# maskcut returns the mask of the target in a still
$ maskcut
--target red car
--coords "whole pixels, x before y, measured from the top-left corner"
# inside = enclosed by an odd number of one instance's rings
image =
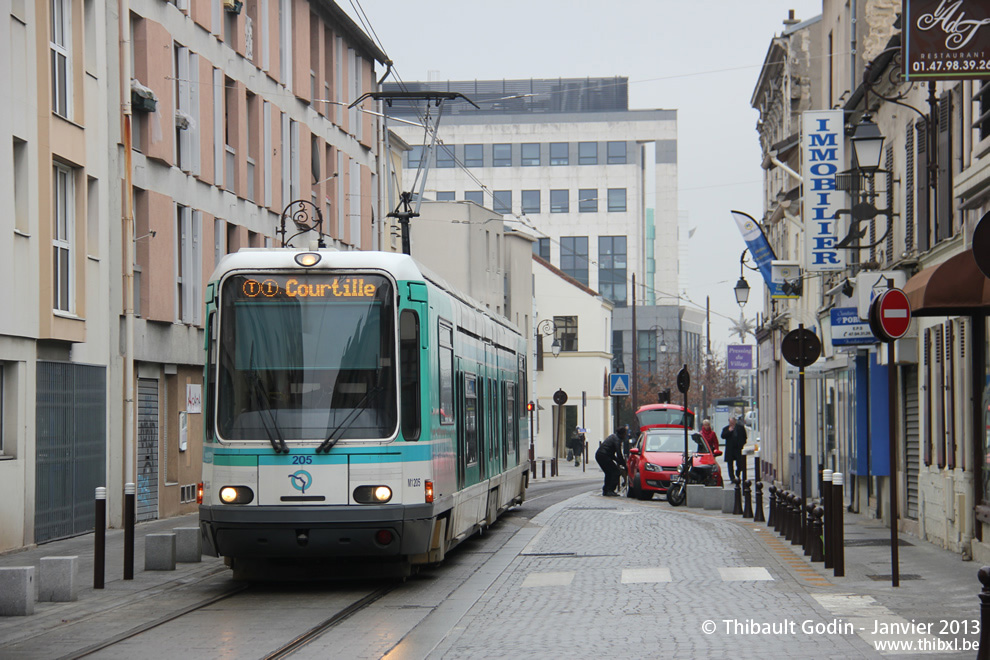
[[[666,493],[671,481],[683,459],[684,449],[684,428],[649,428],[641,434],[635,445],[631,448],[627,462],[628,476],[628,484],[627,496],[645,500],[651,499],[654,493]],[[694,467],[711,470],[706,485],[723,486],[721,468],[715,457],[722,455],[721,449],[712,452],[699,433],[688,430],[688,451],[694,454]]]
[[[682,429],[686,426],[690,429],[694,428],[695,414],[688,408],[685,416],[685,407],[681,405],[666,403],[642,405],[636,412],[637,423],[641,432],[651,428],[678,428]]]

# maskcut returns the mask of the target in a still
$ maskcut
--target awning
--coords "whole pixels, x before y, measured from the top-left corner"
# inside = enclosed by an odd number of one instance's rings
[[[990,281],[977,266],[972,249],[968,249],[937,265],[924,269],[909,279],[903,289],[911,305],[911,313],[915,316],[939,316],[972,315],[976,313],[990,313]]]

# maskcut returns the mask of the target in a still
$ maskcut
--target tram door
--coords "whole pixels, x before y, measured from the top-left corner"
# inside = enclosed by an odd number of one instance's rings
[[[476,374],[463,373],[460,386],[463,423],[460,428],[459,437],[459,459],[460,487],[463,488],[471,484],[478,483],[480,476],[478,444],[481,433],[481,416],[479,412],[479,383]]]

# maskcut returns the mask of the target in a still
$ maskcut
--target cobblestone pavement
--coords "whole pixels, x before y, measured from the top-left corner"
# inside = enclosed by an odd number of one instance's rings
[[[550,508],[533,520],[537,527],[525,547],[428,657],[449,659],[482,657],[542,658],[553,655],[571,658],[628,657],[708,657],[759,658],[768,657],[847,658],[898,657],[909,649],[933,657],[974,657],[979,618],[977,565],[913,538],[900,551],[901,587],[890,586],[889,531],[878,523],[849,514],[846,521],[846,577],[837,577],[767,527],[733,515],[687,508],[674,509],[660,499],[648,502],[600,497],[597,484],[592,491]]]

